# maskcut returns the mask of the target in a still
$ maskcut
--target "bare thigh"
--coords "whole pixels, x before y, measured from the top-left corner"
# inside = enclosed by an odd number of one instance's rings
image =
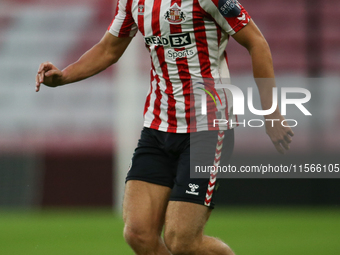
[[[228,245],[216,238],[204,235],[203,233],[204,227],[211,213],[212,209],[202,205],[193,203],[173,201],[169,203],[166,215],[165,230],[164,238],[166,246],[172,254],[184,254],[207,255],[235,255]]]
[[[177,243],[179,240],[182,244],[186,242],[190,245],[197,241],[200,242],[203,236],[203,230],[206,223],[211,213],[211,209],[205,206],[198,204],[188,202],[170,201],[167,210],[166,214],[165,229],[165,237],[168,241],[172,243]]]
[[[126,185],[123,206],[123,217],[125,224],[125,228],[133,231],[134,233],[143,234],[160,235],[164,224],[165,215],[171,190],[169,187],[159,185],[137,180],[129,180]]]

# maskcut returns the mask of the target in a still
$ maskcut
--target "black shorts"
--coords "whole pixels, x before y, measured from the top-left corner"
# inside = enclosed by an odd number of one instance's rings
[[[173,190],[170,197],[170,201],[183,201],[206,205],[213,209],[214,205],[213,197],[218,186],[214,177],[209,175],[205,178],[190,178],[190,162],[194,161],[196,165],[203,166],[203,165],[212,166],[217,159],[220,160],[219,165],[227,165],[232,153],[234,146],[234,133],[233,129],[224,131],[205,131],[193,133],[172,133],[164,132],[144,127],[141,133],[141,137],[135,150],[129,171],[127,175],[126,181],[133,180],[139,180],[169,187]],[[217,144],[223,145],[219,155],[217,153]]]

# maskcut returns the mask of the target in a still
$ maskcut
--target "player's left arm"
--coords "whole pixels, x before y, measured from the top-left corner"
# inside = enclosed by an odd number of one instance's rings
[[[263,110],[271,109],[272,103],[272,89],[276,86],[272,58],[269,46],[263,35],[251,19],[248,24],[232,36],[236,41],[247,49],[251,57],[254,77],[260,94],[261,103]],[[275,110],[272,114],[264,116],[267,120],[271,119],[280,120],[274,122],[270,121],[266,121],[266,131],[278,152],[284,154],[286,150],[289,150],[289,145],[291,142],[294,134],[291,128],[282,126],[281,123],[284,119],[280,112],[280,111],[277,105]]]
[[[36,77],[36,91],[38,92],[42,83],[50,87],[57,87],[63,85],[80,81],[99,73],[118,61],[131,41],[132,37],[116,37],[107,31],[101,40],[89,50],[82,55],[77,61],[71,64],[64,69],[60,70],[50,62],[45,62],[40,65]]]

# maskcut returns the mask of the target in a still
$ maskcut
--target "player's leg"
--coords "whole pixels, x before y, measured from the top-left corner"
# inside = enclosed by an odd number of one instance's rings
[[[176,166],[176,161],[168,157],[164,152],[162,148],[163,141],[166,133],[155,130],[144,128],[132,159],[131,167],[128,173],[123,206],[123,216],[125,224],[124,233],[124,237],[127,242],[137,254],[161,254],[170,254],[165,247],[164,242],[161,238],[161,234],[164,223],[166,209],[173,184],[173,170]]]
[[[194,172],[195,166],[202,166],[223,165],[227,164],[232,153],[234,142],[234,134],[232,129],[224,132],[198,132],[190,135],[190,146],[180,155],[177,173],[166,215],[165,232],[165,242],[172,254],[219,254],[232,255],[233,253],[229,247],[224,243],[216,238],[205,236],[203,230],[206,223],[214,206],[214,198],[216,191],[216,174],[207,172],[202,176],[195,176],[201,178],[191,178],[190,171],[190,167]]]
[[[157,255],[170,254],[161,237],[161,234],[164,223],[164,219],[169,197],[171,190],[169,187],[159,185],[137,180],[129,180],[126,185],[123,206],[123,216],[125,225],[124,230],[124,237],[127,242],[135,252],[137,255]]]
[[[186,254],[205,255],[234,255],[234,254],[227,244],[216,238],[204,235],[203,230],[212,210],[203,205],[188,202],[174,201],[170,201],[168,207],[166,215],[165,230],[164,236],[166,245],[173,255],[181,254],[182,255]]]

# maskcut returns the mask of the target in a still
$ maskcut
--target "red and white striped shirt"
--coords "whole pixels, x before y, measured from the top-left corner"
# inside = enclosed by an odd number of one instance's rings
[[[146,100],[144,111],[144,126],[166,132],[183,133],[217,129],[224,130],[234,126],[213,126],[213,119],[223,119],[237,121],[232,112],[232,97],[229,90],[215,90],[213,84],[221,82],[221,78],[229,78],[229,73],[225,49],[230,35],[235,33],[245,26],[249,22],[250,17],[243,7],[235,0],[119,0],[116,15],[108,29],[111,34],[118,37],[133,37],[138,30],[141,32],[151,56],[151,77],[150,88]],[[201,101],[202,91],[209,92],[207,98],[208,111],[205,116],[201,111]]]

